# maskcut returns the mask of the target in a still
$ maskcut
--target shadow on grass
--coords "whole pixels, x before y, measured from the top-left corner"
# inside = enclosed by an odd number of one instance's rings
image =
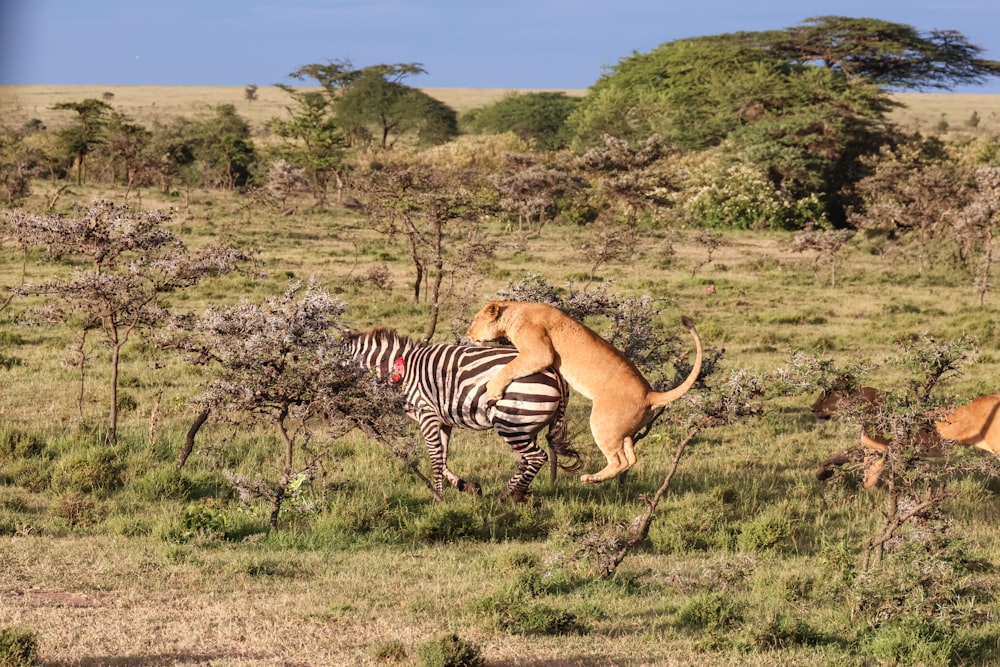
[[[242,660],[259,660],[263,662],[272,660],[273,656],[221,652],[174,652],[151,655],[107,656],[99,656],[76,658],[68,660],[43,661],[43,667],[157,667],[164,666],[181,667],[185,665],[209,665],[220,660],[238,658]],[[288,667],[297,667],[295,662],[282,662]]]

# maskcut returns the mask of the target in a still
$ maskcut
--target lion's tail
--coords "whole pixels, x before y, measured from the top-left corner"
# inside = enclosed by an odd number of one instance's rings
[[[697,380],[701,370],[703,357],[703,349],[700,337],[693,323],[688,317],[684,316],[681,321],[688,329],[694,339],[696,348],[696,359],[689,375],[680,385],[666,392],[651,392],[650,397],[650,406],[654,408],[664,406],[675,401],[685,394],[694,384]]]

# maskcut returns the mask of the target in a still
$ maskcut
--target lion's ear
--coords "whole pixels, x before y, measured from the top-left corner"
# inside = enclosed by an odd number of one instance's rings
[[[502,315],[506,308],[505,306],[498,302],[492,302],[486,306],[486,315],[493,321],[497,321]]]

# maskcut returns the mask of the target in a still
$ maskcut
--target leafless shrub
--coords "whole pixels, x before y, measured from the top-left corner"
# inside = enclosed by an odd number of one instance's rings
[[[68,279],[23,285],[14,292],[21,296],[42,296],[50,301],[32,313],[43,321],[77,323],[81,331],[78,349],[82,388],[87,331],[99,331],[111,352],[107,441],[114,442],[117,436],[119,368],[122,350],[136,332],[150,330],[168,317],[161,299],[167,294],[193,286],[206,277],[231,271],[251,259],[248,254],[235,248],[214,246],[193,253],[163,225],[171,218],[162,211],[143,211],[105,201],[99,201],[75,217],[46,216],[17,212],[8,220],[9,232],[24,247],[42,247],[48,259],[81,258],[89,262],[90,270],[75,270]]]
[[[871,174],[861,179],[855,186],[862,203],[861,207],[850,212],[849,219],[859,228],[878,231],[890,236],[903,236],[917,245],[917,257],[920,274],[924,273],[930,248],[934,243],[948,238],[950,221],[968,196],[963,169],[947,161],[939,140],[913,140],[892,149],[885,147],[878,156],[869,160],[872,170]]]
[[[268,173],[266,189],[277,202],[283,213],[287,215],[295,210],[288,205],[289,198],[298,191],[304,189],[307,185],[305,175],[306,170],[302,168],[296,168],[286,160],[280,159],[273,163]]]
[[[991,266],[995,262],[993,245],[997,227],[1000,223],[1000,167],[983,166],[976,169],[973,175],[974,190],[969,203],[958,212],[952,229],[956,240],[960,247],[962,256],[966,258],[973,278],[973,288],[979,296],[980,307],[984,306],[985,294],[991,289]]]
[[[902,528],[909,527],[912,531],[905,539],[913,539],[912,528],[935,520],[944,501],[953,496],[947,482],[959,472],[968,472],[964,464],[952,459],[950,455],[955,443],[935,439],[934,444],[945,461],[930,464],[924,455],[922,434],[934,429],[933,420],[940,410],[954,407],[954,399],[937,397],[939,387],[944,381],[958,376],[962,365],[975,354],[974,340],[964,336],[954,340],[939,341],[925,334],[912,340],[901,341],[899,355],[888,362],[910,369],[912,380],[897,390],[884,388],[884,399],[876,403],[860,402],[841,411],[839,417],[855,424],[884,445],[884,452],[867,452],[860,441],[851,452],[852,458],[864,462],[866,475],[881,480],[886,489],[885,502],[878,526],[863,546],[862,570],[867,571],[879,565],[887,552],[900,542]],[[782,381],[786,387],[808,388],[810,378],[819,381],[819,388],[836,390],[846,395],[855,392],[873,367],[849,369],[838,375],[831,364],[820,362],[804,363],[804,354],[795,364],[797,369],[782,374]],[[810,368],[819,369],[810,376]]]
[[[692,277],[703,267],[711,263],[714,253],[726,243],[721,234],[715,231],[707,229],[700,229],[695,234],[693,238],[696,244],[702,247],[706,253],[705,259],[696,263],[692,269]]]
[[[443,307],[449,300],[460,281],[474,273],[477,267],[492,257],[495,244],[484,237],[479,229],[483,215],[494,206],[485,190],[485,177],[472,169],[464,172],[452,164],[428,164],[413,156],[387,157],[380,153],[380,158],[363,165],[355,175],[355,187],[365,215],[377,229],[391,238],[401,237],[405,240],[414,269],[413,300],[430,299],[430,315],[423,341],[433,338]]]
[[[185,354],[192,363],[212,366],[216,376],[196,402],[214,419],[242,427],[266,425],[278,435],[281,444],[280,463],[281,476],[278,480],[262,481],[234,475],[242,492],[271,502],[270,526],[276,528],[281,507],[294,489],[306,479],[322,473],[328,452],[326,445],[355,428],[375,439],[387,443],[404,432],[407,424],[400,395],[383,382],[377,381],[344,353],[336,332],[344,330],[340,319],[346,306],[312,284],[293,283],[283,295],[256,305],[245,301],[229,308],[210,309],[196,318],[174,318],[161,343]]]
[[[633,257],[637,239],[637,228],[633,225],[623,225],[599,222],[593,226],[589,239],[581,245],[579,250],[590,265],[587,287],[595,280],[598,269],[611,262],[626,262]]]
[[[814,269],[818,275],[821,264],[826,263],[830,268],[830,287],[836,287],[836,276],[837,256],[855,234],[852,230],[823,230],[819,231],[809,231],[796,234],[791,245],[791,251],[796,253],[810,251],[818,252],[814,261]]]
[[[378,263],[368,267],[358,275],[348,277],[348,282],[358,286],[370,286],[382,291],[388,290],[391,286],[392,280],[388,266],[384,263]]]
[[[580,190],[584,185],[582,179],[558,168],[553,168],[534,162],[538,159],[529,154],[512,155],[513,167],[509,172],[491,175],[491,180],[500,194],[500,209],[516,215],[519,232],[526,236],[535,236],[540,233],[546,221],[554,214],[557,202],[563,197]]]

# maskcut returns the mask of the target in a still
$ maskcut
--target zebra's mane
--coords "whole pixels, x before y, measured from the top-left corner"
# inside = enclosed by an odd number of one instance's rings
[[[394,342],[398,342],[402,348],[407,349],[418,345],[411,337],[401,334],[395,330],[387,327],[375,327],[366,333],[358,334],[356,336],[367,336],[377,341]]]

